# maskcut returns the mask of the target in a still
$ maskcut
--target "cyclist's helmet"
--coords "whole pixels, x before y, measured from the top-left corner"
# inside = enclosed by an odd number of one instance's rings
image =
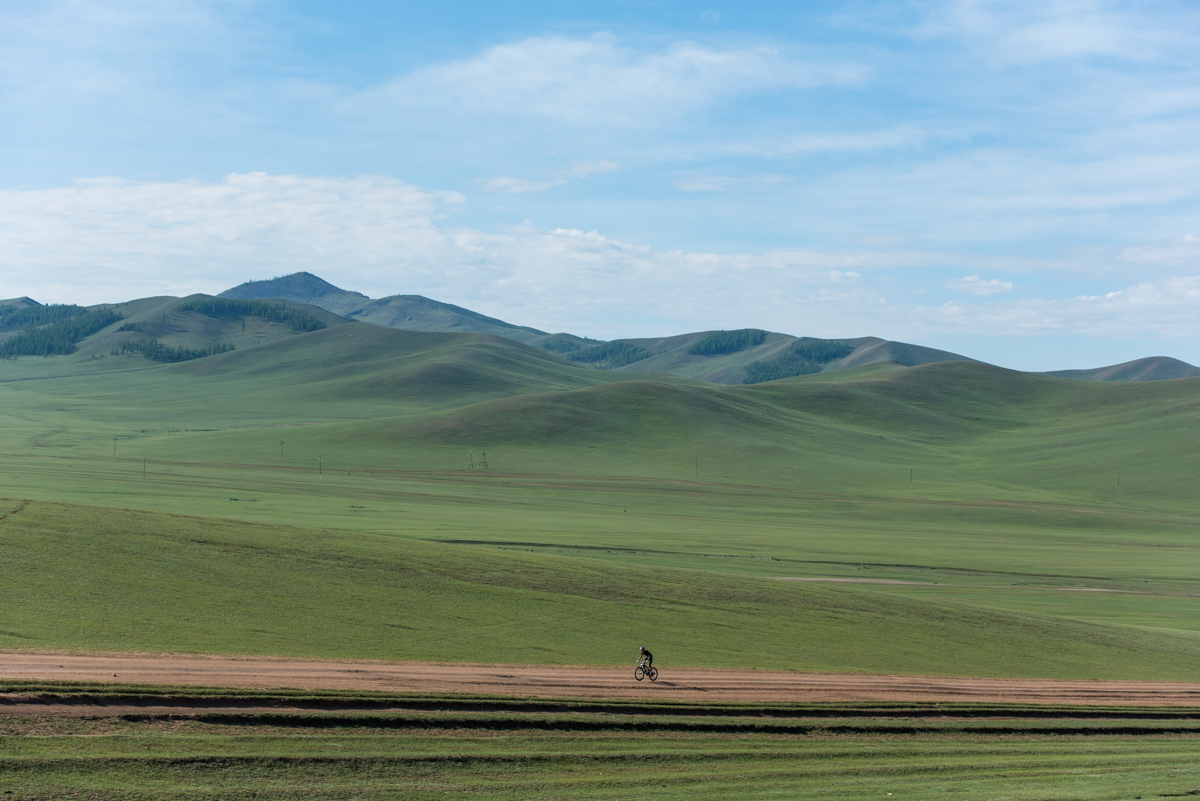
[[[645,650],[644,646],[640,646],[639,649],[640,652],[645,652],[646,648]]]

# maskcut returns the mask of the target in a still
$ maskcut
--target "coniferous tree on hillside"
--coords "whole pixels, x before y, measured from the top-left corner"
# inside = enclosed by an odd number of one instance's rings
[[[853,347],[844,342],[833,340],[810,339],[806,338],[796,341],[783,353],[771,359],[753,362],[745,367],[746,375],[742,383],[752,384],[815,373],[820,371],[825,365],[846,357],[854,351]]]
[[[599,369],[615,369],[632,364],[647,358],[651,355],[648,351],[626,342],[616,342],[616,341],[593,346],[565,354],[566,358],[578,362],[588,364]]]
[[[122,315],[110,309],[104,309],[73,316],[68,319],[39,327],[31,327],[0,342],[0,358],[11,358],[21,356],[42,356],[65,355],[75,352],[77,342],[122,319]]]
[[[227,318],[252,316],[288,325],[298,332],[309,332],[327,328],[325,323],[302,309],[293,308],[283,304],[260,300],[244,300],[220,298],[202,298],[186,301],[175,308],[177,311],[197,313],[216,318]]]
[[[0,332],[33,328],[48,324],[61,322],[87,313],[87,308],[70,304],[49,304],[51,305],[25,306],[10,308],[0,308]]]
[[[693,355],[708,356],[724,355],[738,352],[762,344],[768,332],[758,329],[749,329],[724,330],[711,333],[691,345],[687,351]]]
[[[123,343],[113,351],[113,355],[117,355],[129,353],[140,353],[150,360],[169,363],[187,361],[227,352],[235,350],[235,346],[230,343],[222,343],[200,348],[174,347],[161,344],[158,340],[152,338]]]

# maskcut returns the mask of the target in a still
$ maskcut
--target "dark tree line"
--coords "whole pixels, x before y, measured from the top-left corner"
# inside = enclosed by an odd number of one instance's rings
[[[24,306],[5,308],[0,308],[0,332],[33,328],[48,324],[60,322],[79,316],[88,312],[85,307],[69,304],[52,304],[48,305]]]
[[[176,310],[185,312],[189,311],[215,318],[230,318],[252,316],[287,325],[297,332],[309,332],[327,328],[325,323],[303,310],[267,301],[218,298],[204,298],[186,301],[178,306]]]
[[[539,348],[557,354],[565,354],[577,351],[589,345],[604,344],[597,340],[582,338],[577,339],[568,335],[556,335],[535,343]],[[585,344],[580,344],[580,339]]]
[[[725,330],[711,333],[692,344],[688,349],[689,354],[704,356],[715,356],[736,353],[751,347],[759,346],[765,339],[768,332],[758,329],[749,329]]]
[[[819,372],[825,365],[846,357],[854,351],[853,347],[842,341],[804,338],[796,341],[781,354],[771,359],[751,363],[745,368],[746,376],[742,381],[746,384],[753,384]]]
[[[554,337],[537,343],[538,347],[549,352],[560,354],[564,354],[574,352],[580,350],[581,346],[577,343],[565,337]]]
[[[578,362],[588,364],[598,369],[616,369],[642,360],[651,356],[650,352],[626,342],[614,341],[581,349],[564,355],[569,359]]]
[[[131,342],[125,342],[112,351],[113,356],[130,353],[140,353],[148,359],[159,362],[179,362],[192,360],[235,350],[235,346],[229,343],[218,343],[210,346],[197,348],[181,347],[175,347],[164,345],[156,339],[144,339]]]
[[[12,358],[22,356],[42,356],[65,355],[75,352],[77,342],[122,319],[122,315],[112,310],[106,309],[78,314],[64,320],[35,328],[29,328],[0,342],[0,358]]]

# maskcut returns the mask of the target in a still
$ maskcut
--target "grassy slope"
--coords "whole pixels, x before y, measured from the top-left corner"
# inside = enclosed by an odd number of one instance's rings
[[[701,356],[690,353],[689,348],[712,332],[698,332],[662,338],[622,340],[648,351],[653,355],[641,361],[620,369],[624,371],[654,371],[719,384],[737,385],[743,383],[746,365],[759,361],[769,361],[784,354],[798,338],[789,335],[769,332],[761,344],[738,352],[716,356]],[[853,347],[854,351],[844,358],[826,365],[821,372],[829,373],[874,364],[892,362],[911,366],[944,361],[974,361],[954,353],[871,337],[837,340]]]
[[[0,382],[0,495],[83,502],[302,527],[309,560],[344,540],[387,565],[386,552],[458,565],[467,581],[445,579],[439,596],[465,609],[455,657],[544,662],[560,652],[520,656],[528,642],[571,642],[582,621],[603,621],[605,645],[570,645],[579,661],[607,661],[633,639],[627,602],[556,590],[542,603],[537,589],[475,579],[470,573],[523,547],[575,583],[594,573],[624,598],[644,580],[676,602],[637,613],[658,642],[669,636],[676,661],[735,660],[743,652],[772,665],[948,672],[979,670],[985,662],[1011,674],[1070,675],[1110,669],[1130,676],[1177,675],[1196,641],[1193,483],[1198,395],[1194,381],[1107,385],[1024,375],[969,363],[905,369],[877,366],[749,388],[638,380],[596,385],[621,376],[578,368],[501,339],[408,333],[353,324],[182,365],[128,373]],[[239,611],[208,611],[203,625],[172,627],[145,617],[158,589],[118,581],[127,589],[110,604],[136,610],[140,633],[98,634],[95,619],[71,631],[49,607],[0,628],[50,643],[138,648],[179,647],[290,651],[313,633],[263,586]],[[364,623],[352,624],[300,604],[329,635],[321,654],[386,652],[372,621],[392,587],[384,582],[354,601]],[[236,568],[271,535],[229,521],[231,589],[259,574],[280,587],[317,587],[285,561],[243,576]],[[771,576],[864,577],[922,581],[926,584],[834,587],[761,581]],[[854,599],[854,614],[829,628],[803,610],[819,598]],[[128,541],[121,552],[180,560],[179,544],[167,536]],[[686,586],[728,588],[770,601],[722,604],[715,595],[678,596]],[[22,361],[20,378],[89,366],[69,359]],[[979,648],[995,632],[1011,632],[1016,662]],[[894,644],[859,650],[860,631],[905,632]],[[462,474],[467,449],[488,451],[491,474]],[[248,619],[256,615],[288,624],[256,641]],[[223,615],[239,624],[224,645],[211,622]],[[117,577],[123,563],[92,552],[88,558]],[[402,594],[401,610],[420,610],[420,594]],[[474,540],[491,546],[451,546],[419,540]],[[434,615],[423,632],[456,630]],[[32,539],[23,546],[32,566],[42,560]],[[340,577],[332,585],[350,599],[356,588]],[[765,625],[762,609],[793,610]],[[63,583],[42,575],[39,593]],[[496,622],[497,609],[526,628]],[[141,457],[150,459],[148,482],[141,483]],[[197,588],[185,606],[204,609]],[[1055,588],[1121,590],[1100,595]],[[419,654],[425,634],[405,640]]]

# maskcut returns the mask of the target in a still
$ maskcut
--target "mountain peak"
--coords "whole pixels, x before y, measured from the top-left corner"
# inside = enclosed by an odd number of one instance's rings
[[[251,281],[219,293],[218,297],[234,299],[251,300],[279,298],[315,305],[340,314],[357,308],[371,299],[360,293],[341,289],[308,272],[298,272],[292,274],[267,280]]]
[[[18,298],[0,300],[0,308],[17,308],[33,306],[41,306],[42,304],[28,297],[23,296]]]
[[[298,272],[291,274],[266,280],[248,281],[238,286],[220,293],[218,297],[241,299],[258,299],[278,297],[300,300],[298,294],[308,295],[314,298],[329,295],[347,295],[362,299],[369,299],[365,295],[339,288],[319,277],[308,272]]]

